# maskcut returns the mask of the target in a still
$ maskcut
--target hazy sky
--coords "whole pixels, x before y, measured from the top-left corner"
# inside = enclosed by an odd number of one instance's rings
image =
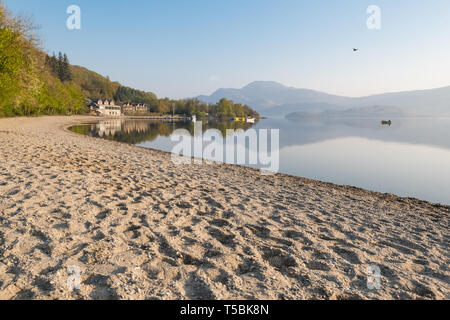
[[[211,93],[219,87],[241,87],[255,80],[274,80],[293,87],[314,89],[336,94],[356,96],[393,91],[430,88],[450,85],[450,0],[316,0],[135,0],[129,1],[107,0],[3,0],[13,12],[32,16],[41,27],[40,33],[45,51],[66,51],[72,63],[84,66],[129,86],[154,92],[159,96],[179,98]],[[66,8],[74,3],[81,8],[81,30],[67,30],[66,25],[67,16]],[[368,5],[378,5],[381,9],[381,30],[369,30],[365,24],[369,16],[366,12]],[[353,47],[360,48],[359,52],[352,52]]]

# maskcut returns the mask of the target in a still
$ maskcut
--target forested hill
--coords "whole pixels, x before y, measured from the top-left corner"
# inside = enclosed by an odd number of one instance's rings
[[[141,91],[126,87],[83,67],[70,65],[67,55],[63,54],[49,56],[39,48],[40,44],[33,27],[26,19],[15,17],[8,11],[0,1],[0,117],[9,116],[52,114],[74,114],[87,112],[88,98],[114,99],[119,102],[146,103],[156,103],[157,98],[153,93]]]
[[[40,43],[31,24],[25,19],[14,17],[4,6],[0,0],[0,117],[13,116],[28,116],[48,114],[78,114],[88,112],[89,99],[107,99],[114,100],[118,103],[142,103],[148,105],[151,113],[159,113],[195,114],[201,116],[208,115],[227,118],[238,116],[247,116],[256,117],[260,116],[248,106],[234,103],[229,100],[223,99],[216,104],[205,104],[195,99],[180,100],[158,99],[155,94],[138,90],[124,86],[84,67],[71,65],[68,56],[62,53],[49,55],[40,49]]]
[[[71,74],[72,72],[73,81],[78,87],[85,97],[94,98],[98,98],[114,100],[117,102],[144,103],[150,104],[153,103],[157,100],[157,96],[151,92],[146,92],[121,85],[119,82],[113,82],[97,73],[80,66],[70,66]]]

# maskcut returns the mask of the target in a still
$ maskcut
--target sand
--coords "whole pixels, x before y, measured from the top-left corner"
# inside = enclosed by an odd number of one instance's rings
[[[92,118],[78,117],[0,118],[0,299],[446,299],[450,299],[449,270],[449,227],[450,207],[426,202],[284,175],[262,176],[254,169],[222,164],[210,165],[173,165],[167,153],[75,134],[66,129],[68,125]],[[369,265],[379,266],[381,273],[379,289],[369,289],[367,285]],[[73,266],[81,271],[79,289],[69,290],[68,283],[74,284]]]

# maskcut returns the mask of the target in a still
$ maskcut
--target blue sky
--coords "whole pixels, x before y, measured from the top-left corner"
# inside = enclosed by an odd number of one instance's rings
[[[155,0],[134,0],[130,1],[106,0],[3,0],[11,11],[32,17],[39,26],[44,49],[49,52],[62,51],[67,53],[71,63],[84,66],[129,86],[154,92],[159,96],[178,98],[211,93],[219,87],[241,87],[255,80],[268,80],[277,81],[289,86],[314,89],[342,95],[358,96],[386,92],[438,87],[450,85],[450,1],[446,0],[338,0]],[[66,8],[73,3],[81,8],[81,30],[67,30],[66,25]],[[369,16],[366,12],[368,5],[378,5],[381,9],[381,30],[370,30],[365,26]],[[361,50],[356,53],[352,52],[353,46]]]

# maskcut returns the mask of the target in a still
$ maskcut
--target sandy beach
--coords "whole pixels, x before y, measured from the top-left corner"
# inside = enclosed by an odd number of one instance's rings
[[[94,118],[79,117],[0,118],[0,299],[450,299],[449,207],[422,201],[284,175],[261,176],[257,170],[224,164],[208,165],[173,165],[168,153],[80,135],[68,131],[67,126]],[[368,269],[373,264],[381,270],[381,288],[370,290],[367,285]],[[69,268],[74,266],[81,271],[80,289],[68,290]]]

